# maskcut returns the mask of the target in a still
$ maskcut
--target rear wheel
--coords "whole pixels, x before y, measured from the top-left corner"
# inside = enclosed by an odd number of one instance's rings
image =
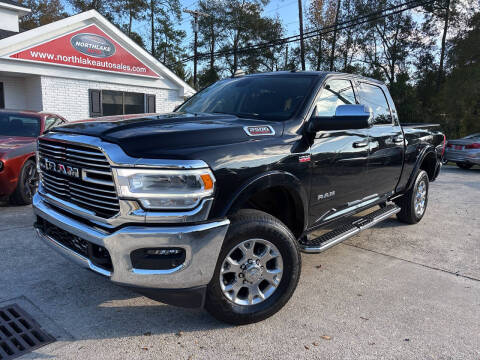
[[[423,217],[427,208],[428,200],[429,180],[428,175],[424,170],[420,170],[417,174],[415,182],[410,190],[400,198],[396,200],[396,204],[401,207],[401,211],[397,214],[397,218],[401,221],[410,224],[417,224]]]
[[[18,181],[17,187],[14,192],[10,197],[11,204],[20,205],[24,205],[31,204],[33,196],[37,190],[38,184],[38,174],[36,164],[33,160],[28,160],[22,167]]]
[[[293,294],[299,280],[301,268],[301,257],[295,237],[281,221],[266,213],[255,210],[241,210],[231,218],[231,224],[218,260],[214,275],[207,289],[206,309],[216,318],[227,323],[238,324],[246,324],[260,321],[271,316],[282,308]]]
[[[467,170],[473,167],[473,165],[471,164],[461,163],[457,163],[457,166],[462,169],[466,169]]]

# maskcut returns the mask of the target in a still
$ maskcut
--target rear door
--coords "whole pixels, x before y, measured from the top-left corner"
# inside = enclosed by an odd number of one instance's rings
[[[399,180],[402,171],[404,151],[404,136],[392,101],[389,101],[390,97],[387,88],[374,83],[359,81],[358,86],[359,100],[361,104],[370,106],[373,111],[374,121],[373,125],[369,131],[370,138],[367,179],[368,192],[373,195],[374,194],[381,196],[393,192]]]
[[[365,178],[367,174],[368,148],[369,140],[368,129],[360,130],[321,131],[316,134],[311,147],[312,174],[310,202],[310,225],[314,226],[326,219],[342,214],[342,210],[352,207],[352,204],[357,203],[368,195],[368,188],[365,183]],[[353,104],[357,102],[353,87],[350,79],[336,78],[327,78],[316,100],[314,114],[318,116],[324,116],[329,117],[335,114],[337,106],[347,104]]]

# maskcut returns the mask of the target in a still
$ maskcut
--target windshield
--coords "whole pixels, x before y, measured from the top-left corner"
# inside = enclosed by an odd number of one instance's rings
[[[230,79],[218,82],[200,92],[180,107],[177,111],[191,113],[224,113],[244,117],[276,121],[283,121],[289,119],[293,116],[310,93],[316,77],[310,76],[277,76],[267,76],[247,77]]]
[[[37,117],[17,114],[11,113],[0,113],[0,135],[7,136],[35,137],[40,136],[40,119]]]

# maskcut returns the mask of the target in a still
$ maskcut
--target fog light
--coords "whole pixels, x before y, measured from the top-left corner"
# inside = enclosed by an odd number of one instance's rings
[[[147,255],[176,255],[181,253],[183,251],[180,249],[147,249],[146,252]]]
[[[185,262],[186,254],[184,249],[180,248],[144,248],[142,249],[138,249],[132,252],[130,256],[133,268],[137,269],[160,270],[171,270],[181,265]]]

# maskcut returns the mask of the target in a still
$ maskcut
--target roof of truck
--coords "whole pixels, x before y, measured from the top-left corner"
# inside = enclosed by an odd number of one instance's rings
[[[319,76],[336,75],[347,76],[370,81],[378,83],[383,85],[383,82],[376,79],[365,77],[361,75],[355,74],[338,72],[330,71],[310,71],[292,70],[290,71],[283,71],[269,72],[244,75],[238,76],[240,77],[247,76],[245,77],[260,76],[272,76],[287,75],[285,74],[291,75],[295,74],[302,75]]]

